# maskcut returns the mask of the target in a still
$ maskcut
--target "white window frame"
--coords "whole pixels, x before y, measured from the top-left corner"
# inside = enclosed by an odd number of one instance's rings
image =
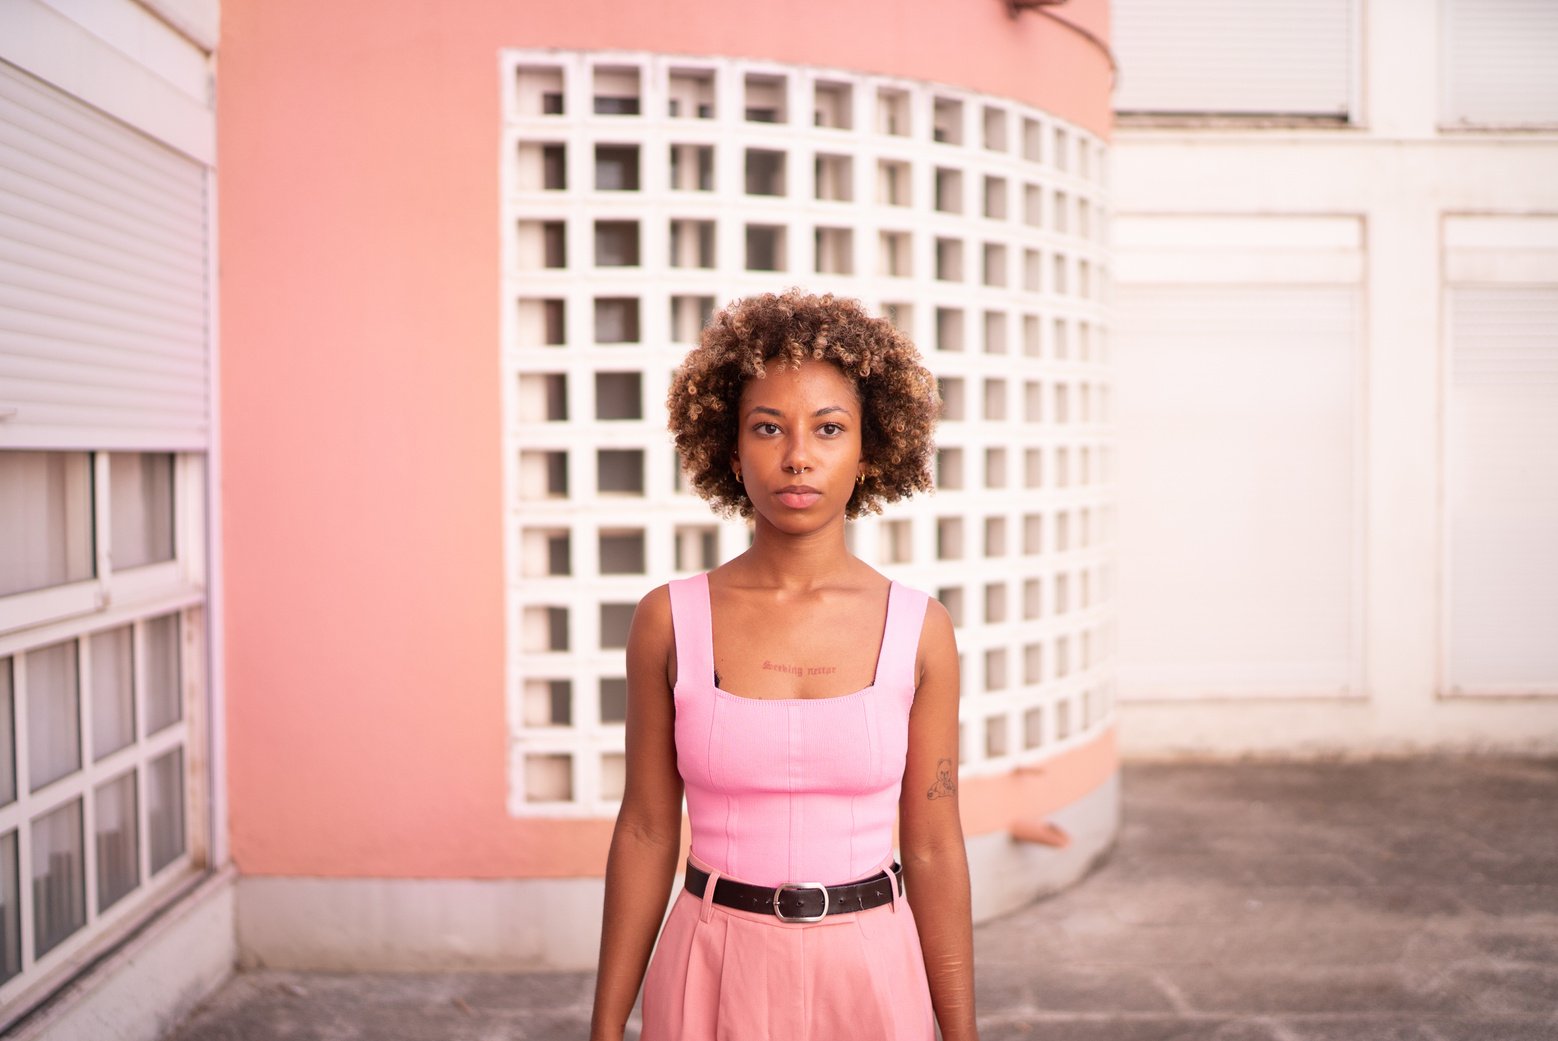
[[[16,1020],[36,1003],[128,935],[150,913],[188,889],[210,861],[208,749],[207,663],[208,632],[205,584],[205,453],[174,453],[174,560],[115,572],[108,567],[108,541],[110,537],[109,452],[93,452],[91,463],[93,478],[93,554],[100,572],[92,580],[0,598],[0,658],[11,661],[16,800],[0,808],[0,834],[16,831],[22,972],[0,986],[0,1030]],[[33,821],[79,797],[81,805],[85,922],[41,958],[34,957],[34,914],[30,884]],[[79,767],[33,792],[28,781],[28,745],[26,652],[66,641],[76,641]],[[95,633],[132,625],[136,739],[95,762],[92,756],[92,705],[89,638]],[[100,914],[96,901],[95,789],[132,769],[137,772],[138,885]],[[149,763],[171,750],[182,747],[184,852],[152,875],[147,811]],[[144,622],[171,614],[178,616],[180,719],[146,736]],[[78,595],[84,586],[92,594],[88,603]]]

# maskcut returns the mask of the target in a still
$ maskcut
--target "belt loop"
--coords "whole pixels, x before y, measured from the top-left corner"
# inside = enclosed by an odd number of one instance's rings
[[[711,867],[709,870],[704,893],[701,899],[700,922],[707,923],[711,920],[714,894],[718,882],[721,876],[719,870]]]
[[[888,869],[888,879],[893,898],[892,902],[893,912],[897,913],[901,901],[906,899],[901,883],[902,875],[895,873],[891,868],[897,864],[891,864]]]

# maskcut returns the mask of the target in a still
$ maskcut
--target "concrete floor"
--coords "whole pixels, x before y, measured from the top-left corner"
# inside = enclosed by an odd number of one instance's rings
[[[1110,858],[1075,888],[976,930],[977,978],[982,1041],[1541,1041],[1558,1040],[1558,760],[1433,758],[1391,762],[1134,764],[1124,770],[1124,826]],[[266,971],[237,975],[166,1041],[503,1041],[586,1038],[592,974],[331,975]]]

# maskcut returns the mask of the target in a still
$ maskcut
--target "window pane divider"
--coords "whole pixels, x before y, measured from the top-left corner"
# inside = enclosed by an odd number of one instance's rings
[[[109,452],[97,451],[92,454],[92,485],[94,528],[94,572],[99,589],[97,607],[109,602],[111,510]]]
[[[189,584],[181,561],[175,560],[143,565],[117,572],[112,575],[111,595],[105,599],[105,603],[144,600],[162,591]]]
[[[38,624],[76,616],[89,615],[106,602],[102,584],[96,577],[44,589],[13,594],[0,598],[0,644],[4,644],[6,634],[10,634]]]
[[[92,756],[94,703],[91,669],[90,641],[80,637],[76,642],[77,655],[78,747],[80,767],[72,779],[79,778],[81,809],[80,814],[85,911],[81,931],[88,932],[97,916],[97,863],[95,783],[100,775],[95,771]]]
[[[124,625],[142,618],[180,611],[204,603],[205,590],[184,587],[170,589],[137,601],[120,600],[96,613],[60,620],[52,620],[45,624],[0,635],[0,656],[17,655],[27,650],[98,631]]]
[[[27,979],[34,962],[34,938],[36,927],[33,904],[27,883],[31,876],[32,838],[31,828],[26,820],[21,820],[17,827],[17,862],[16,866],[18,905],[20,916],[21,972],[11,983]],[[20,774],[18,781],[19,800],[16,805],[19,810],[25,797],[20,796],[24,774]],[[0,1009],[6,1005],[4,988],[0,988]],[[25,745],[26,741],[18,741],[19,745]]]

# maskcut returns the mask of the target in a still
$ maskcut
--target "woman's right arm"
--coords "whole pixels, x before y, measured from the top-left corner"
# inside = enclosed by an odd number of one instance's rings
[[[638,993],[665,909],[680,849],[682,782],[676,766],[672,688],[674,645],[668,587],[660,586],[642,599],[634,613],[627,644],[626,776],[623,797],[612,838],[606,869],[602,935],[591,1027],[591,1041],[620,1041]]]

